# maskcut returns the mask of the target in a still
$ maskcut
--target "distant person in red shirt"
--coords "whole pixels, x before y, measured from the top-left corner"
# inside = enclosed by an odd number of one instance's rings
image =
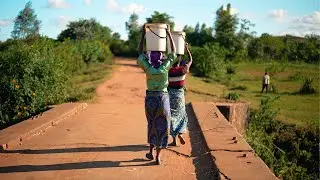
[[[185,98],[184,94],[185,92],[184,88],[186,75],[189,71],[189,69],[192,63],[192,56],[189,49],[188,44],[186,44],[185,49],[187,53],[189,61],[182,60],[182,55],[178,55],[178,62],[173,65],[169,72],[169,84],[168,89],[170,101],[171,119],[170,134],[173,138],[173,142],[168,145],[171,146],[177,146],[176,140],[177,135],[181,144],[185,144],[185,141],[181,134],[186,133],[188,120],[187,114],[185,108]]]

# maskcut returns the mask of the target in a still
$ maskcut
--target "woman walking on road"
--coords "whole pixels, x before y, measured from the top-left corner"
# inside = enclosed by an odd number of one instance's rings
[[[147,85],[146,95],[145,102],[145,110],[146,116],[148,123],[148,142],[150,145],[150,152],[146,154],[146,157],[151,160],[154,160],[153,154],[153,150],[156,146],[156,161],[160,166],[161,162],[160,157],[161,153],[161,149],[167,148],[168,144],[170,114],[170,107],[169,96],[167,92],[168,82],[168,74],[169,70],[176,60],[175,47],[170,30],[168,24],[168,29],[166,29],[166,33],[170,40],[171,50],[175,53],[169,54],[167,58],[164,58],[163,53],[164,52],[156,51],[149,52],[145,54],[143,53],[144,45],[144,40],[146,32],[145,25],[143,28],[139,49],[140,54],[137,63],[144,71],[146,73]]]
[[[182,55],[178,55],[178,62],[174,64],[172,68],[169,71],[169,84],[168,89],[170,101],[171,117],[170,135],[173,137],[173,142],[168,145],[171,146],[175,146],[177,145],[176,140],[177,135],[179,139],[181,144],[185,144],[185,140],[183,139],[182,134],[186,132],[187,128],[188,119],[185,107],[185,98],[184,94],[185,92],[184,87],[186,75],[189,71],[189,69],[192,63],[192,56],[189,49],[188,45],[187,43],[185,47],[189,60],[190,61],[182,61]]]

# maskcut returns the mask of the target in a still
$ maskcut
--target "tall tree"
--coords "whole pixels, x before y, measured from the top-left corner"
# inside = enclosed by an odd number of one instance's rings
[[[222,5],[216,12],[215,31],[215,36],[220,45],[224,47],[230,51],[227,57],[234,56],[236,49],[237,45],[236,32],[238,21],[238,19],[236,15],[231,15],[231,6],[232,5],[228,4],[226,9],[224,9]]]
[[[109,27],[103,26],[93,18],[89,19],[83,19],[76,21],[71,22],[67,25],[67,29],[63,30],[58,36],[58,40],[62,41],[66,38],[69,38],[73,40],[99,40],[107,43],[111,41],[111,31]]]
[[[12,32],[11,33],[12,37],[15,39],[20,39],[39,36],[39,33],[41,21],[38,20],[36,15],[34,9],[32,9],[32,4],[29,0],[29,2],[27,2],[23,10],[20,11],[18,15],[14,21],[14,27]]]
[[[256,33],[256,32],[251,30],[251,28],[255,26],[256,25],[250,22],[252,21],[245,19],[241,19],[240,28],[240,30],[238,34],[238,38],[239,38],[242,44],[242,48],[246,48],[249,42],[254,36]]]
[[[200,25],[198,21],[195,27],[195,31],[196,33],[200,33]]]
[[[134,13],[130,15],[129,20],[129,21],[125,23],[126,26],[126,30],[128,31],[128,42],[129,48],[133,51],[137,51],[138,49],[139,41],[141,36],[140,27],[138,23],[139,16],[136,14]]]
[[[170,29],[172,29],[173,31],[175,23],[171,20],[174,18],[166,13],[161,13],[157,11],[154,11],[154,14],[150,15],[152,16],[148,18],[146,18],[147,23],[165,23],[170,25]]]
[[[191,26],[185,25],[183,29],[183,31],[187,34],[194,33],[195,31],[195,29]]]

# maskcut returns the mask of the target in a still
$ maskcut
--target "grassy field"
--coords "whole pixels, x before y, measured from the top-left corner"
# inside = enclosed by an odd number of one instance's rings
[[[188,90],[187,97],[186,95],[187,101],[204,101],[221,100],[230,92],[235,92],[240,94],[240,101],[245,101],[249,102],[251,107],[255,109],[259,107],[260,99],[265,96],[274,96],[279,95],[280,99],[276,102],[275,107],[279,109],[279,114],[277,118],[283,122],[288,123],[292,123],[298,125],[314,124],[319,125],[319,92],[320,88],[319,77],[319,68],[317,65],[303,64],[276,64],[268,63],[266,64],[250,62],[236,64],[236,74],[231,76],[231,80],[214,80],[204,78],[200,78],[189,75],[186,82]],[[271,69],[270,82],[276,85],[278,92],[266,95],[260,93],[261,89],[261,79],[265,72],[265,68]],[[313,85],[317,91],[317,94],[307,95],[303,95],[297,94],[303,83],[303,77],[313,77]],[[221,78],[225,79],[229,78]]]
[[[115,66],[115,65],[104,64],[102,63],[100,64],[93,64],[89,66],[82,72],[74,76],[71,81],[71,85],[77,90],[71,93],[74,95],[72,96],[71,101],[89,102],[93,102],[94,100],[94,96],[96,87],[110,77]]]

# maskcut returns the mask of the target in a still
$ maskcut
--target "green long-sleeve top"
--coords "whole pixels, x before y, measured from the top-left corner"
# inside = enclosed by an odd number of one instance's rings
[[[150,91],[160,91],[167,92],[168,82],[168,74],[169,70],[172,66],[177,60],[177,58],[176,54],[169,54],[168,56],[161,65],[157,68],[152,67],[149,63],[148,61],[148,57],[144,54],[142,52],[138,58],[137,63],[144,71],[146,73],[147,83],[147,89]]]

